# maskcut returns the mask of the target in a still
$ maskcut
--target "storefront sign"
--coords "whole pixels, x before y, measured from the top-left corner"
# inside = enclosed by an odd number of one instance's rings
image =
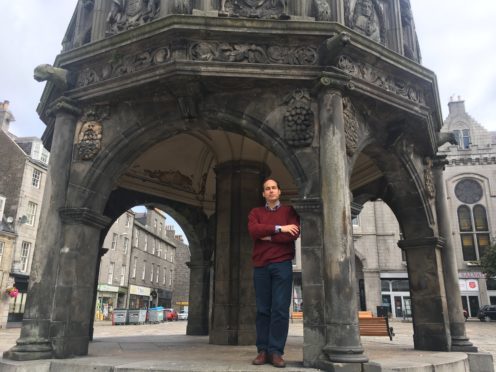
[[[99,292],[117,292],[119,291],[119,287],[109,285],[105,284],[99,284],[97,288]]]
[[[188,306],[189,304],[189,302],[185,301],[180,302],[182,301],[178,302],[176,302],[176,305],[184,306]]]
[[[475,278],[473,279],[483,278],[486,276],[481,272],[460,272],[459,274],[459,278],[466,279]]]
[[[459,279],[459,281],[460,291],[464,292],[468,291],[472,291],[475,292],[479,291],[479,287],[478,280],[476,279]]]
[[[147,287],[136,286],[134,285],[130,285],[129,289],[129,293],[134,295],[145,296],[150,296],[151,290],[151,288]]]

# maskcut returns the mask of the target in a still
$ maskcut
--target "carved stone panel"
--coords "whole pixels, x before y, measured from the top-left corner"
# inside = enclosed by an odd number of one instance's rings
[[[288,8],[288,0],[221,0],[220,3],[219,16],[242,17],[276,19],[289,19]]]
[[[291,145],[297,147],[301,147],[310,146],[314,137],[314,114],[311,108],[311,98],[308,91],[298,89],[286,98],[287,110],[284,116],[284,136],[286,141]]]
[[[378,0],[357,0],[353,2],[351,1],[345,1],[345,9],[346,25],[351,28],[377,42],[381,43],[385,43],[385,25],[383,12]]]
[[[157,18],[160,11],[160,0],[112,0],[111,8],[107,17],[107,35],[113,35],[145,24]]]
[[[359,125],[357,112],[351,101],[347,96],[343,100],[343,111],[345,123],[346,150],[348,156],[352,156],[357,151],[358,147],[358,137]]]
[[[86,109],[80,123],[80,127],[77,139],[77,148],[80,160],[90,160],[94,159],[101,149],[101,144],[103,133],[102,121],[108,119],[110,112],[109,106],[94,106]]]

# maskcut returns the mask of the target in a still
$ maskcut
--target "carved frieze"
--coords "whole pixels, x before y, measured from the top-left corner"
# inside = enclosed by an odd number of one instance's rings
[[[112,0],[111,8],[107,17],[107,35],[112,35],[140,26],[157,18],[160,10],[160,0]]]
[[[166,171],[160,170],[151,170],[145,169],[144,172],[147,176],[158,181],[159,183],[170,186],[190,192],[195,192],[193,185],[192,177],[188,177],[177,170],[170,170]]]
[[[301,147],[310,146],[314,137],[314,114],[311,108],[311,100],[310,93],[306,90],[298,89],[286,98],[287,110],[284,116],[284,136],[286,141],[291,145],[297,147]]]
[[[205,61],[210,61],[255,63],[274,64],[303,65],[315,65],[318,60],[318,54],[316,48],[305,46],[290,47],[261,45],[251,44],[200,41],[192,43],[190,47],[190,58],[194,60]]]
[[[337,67],[343,71],[353,76],[368,82],[386,90],[416,103],[425,103],[424,93],[422,89],[413,85],[406,81],[388,74],[371,65],[361,62],[354,62],[349,56],[343,55],[339,57]]]
[[[357,151],[358,147],[358,137],[359,127],[358,116],[357,111],[348,97],[343,97],[343,111],[345,123],[346,151],[348,156],[352,156]]]
[[[80,127],[77,142],[77,148],[80,159],[85,160],[90,160],[94,159],[101,149],[101,144],[103,133],[103,129],[102,122],[109,117],[110,110],[108,106],[95,106],[85,110],[80,122]]]
[[[224,17],[245,17],[254,18],[277,19],[289,19],[290,17],[288,11],[288,0],[221,0],[220,3],[219,16]]]
[[[171,58],[171,52],[169,47],[163,47],[149,51],[145,51],[135,55],[120,57],[114,57],[112,61],[110,61],[102,66],[93,68],[86,68],[81,71],[77,79],[77,86],[82,87],[90,85],[110,78],[117,77],[137,71],[156,65],[168,62]]]

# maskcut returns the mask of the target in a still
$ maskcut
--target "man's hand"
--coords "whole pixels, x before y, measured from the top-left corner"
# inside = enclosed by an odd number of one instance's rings
[[[281,232],[286,232],[292,235],[293,236],[297,236],[299,233],[299,228],[298,226],[294,224],[289,224],[291,225],[287,225],[281,226]]]

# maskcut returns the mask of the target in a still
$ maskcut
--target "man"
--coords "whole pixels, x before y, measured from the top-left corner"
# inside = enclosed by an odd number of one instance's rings
[[[256,328],[257,336],[256,343],[258,354],[252,363],[256,365],[262,365],[270,362],[276,367],[285,367],[285,363],[282,357],[287,337],[289,324],[289,309],[291,300],[292,282],[292,261],[295,251],[294,242],[299,236],[300,231],[299,222],[299,217],[293,207],[281,205],[280,200],[281,191],[277,182],[273,179],[266,179],[263,184],[263,196],[266,201],[265,207],[259,207],[251,210],[248,217],[248,230],[254,241],[252,260],[254,268],[254,282],[257,312],[256,317]]]

